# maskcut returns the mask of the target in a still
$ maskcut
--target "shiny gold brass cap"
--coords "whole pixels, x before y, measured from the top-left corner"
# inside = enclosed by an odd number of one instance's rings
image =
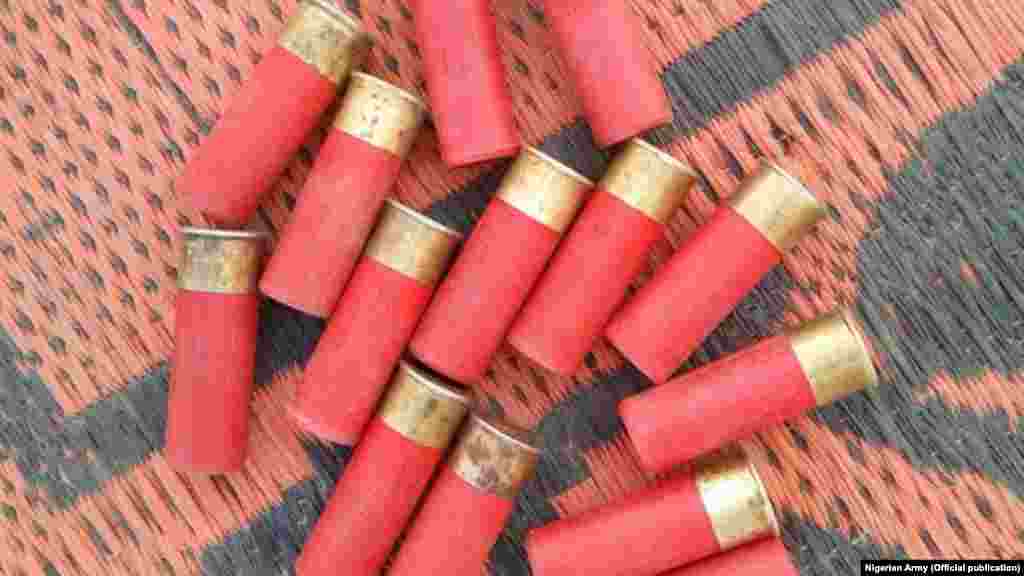
[[[469,409],[469,398],[464,392],[422,372],[406,362],[401,361],[391,381],[390,387],[378,411],[379,416],[385,424],[403,436],[420,445],[441,449],[447,448]]]
[[[503,178],[497,194],[502,200],[531,218],[560,234],[568,228],[584,200],[587,193],[593,186],[593,182],[567,166],[535,148],[526,146]]]
[[[485,419],[477,414],[472,414],[449,461],[453,471],[469,484],[484,492],[510,500],[515,498],[523,484],[533,475],[540,452],[526,438],[526,434],[496,421]]]
[[[722,550],[731,549],[764,536],[778,533],[778,527],[773,506],[753,464],[739,448],[729,447],[700,460],[696,466],[696,480],[697,488],[717,541]]]
[[[279,38],[279,45],[316,69],[323,76],[336,84],[342,84],[351,71],[361,66],[370,46],[370,39],[360,22],[335,5],[333,0],[305,0],[298,5]]]
[[[181,290],[230,294],[247,294],[256,292],[266,247],[267,234],[262,232],[221,230],[189,227],[182,227],[181,231],[183,239],[178,275],[178,285]]]
[[[845,310],[815,319],[800,326],[789,334],[789,340],[793,351],[812,388],[818,406],[827,405],[848,395],[878,384],[878,375],[864,336],[857,322],[849,311]]]
[[[396,201],[389,199],[385,203],[378,221],[365,250],[366,256],[391,269],[413,279],[426,286],[433,286],[442,277],[455,250],[462,238],[461,234],[438,223]]]
[[[374,76],[360,72],[352,72],[341,107],[334,120],[334,127],[377,148],[388,151],[401,158],[405,157],[415,141],[426,118],[427,110],[423,102],[412,94]]]
[[[690,188],[696,180],[697,174],[688,166],[667,153],[639,138],[634,138],[628,142],[615,158],[600,183],[601,188],[657,222],[665,224],[683,203]]]
[[[752,225],[781,252],[786,252],[802,239],[816,223],[827,215],[826,205],[821,202],[798,180],[773,163],[764,162],[759,172],[744,183],[740,190],[731,202],[731,207]]]

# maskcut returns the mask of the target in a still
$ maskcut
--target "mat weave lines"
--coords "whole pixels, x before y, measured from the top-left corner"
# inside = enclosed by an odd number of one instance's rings
[[[717,331],[692,363],[701,364],[841,303],[855,306],[882,361],[884,386],[747,441],[783,517],[786,543],[805,574],[850,575],[866,557],[1022,557],[1024,548],[1024,6],[1004,0],[633,0],[675,109],[675,122],[648,137],[698,169],[706,177],[671,225],[671,243],[682,242],[758,163],[759,156],[775,157],[801,174],[831,206],[832,219],[796,249]],[[201,222],[170,185],[294,8],[294,0],[0,0],[0,574],[287,574],[348,455],[348,448],[324,446],[300,434],[281,409],[324,325],[269,302],[263,306],[251,461],[241,473],[212,478],[179,476],[162,459],[178,225]],[[505,350],[482,388],[490,402],[519,424],[538,427],[549,447],[536,478],[526,490],[487,567],[493,575],[528,575],[520,542],[523,530],[604,502],[646,483],[614,412],[616,401],[647,384],[603,343],[575,378],[556,378]],[[564,68],[554,56],[539,0],[496,0],[500,35],[521,130],[531,142],[590,176],[599,175],[606,159],[595,148]],[[467,232],[494,192],[505,163],[447,172],[432,137],[421,138],[398,187],[399,198]],[[402,0],[345,0],[377,39],[368,68],[391,82],[423,92],[410,9]],[[267,228],[281,230],[315,156],[323,130],[309,141],[259,214]],[[672,251],[668,241],[651,258],[651,269]]]

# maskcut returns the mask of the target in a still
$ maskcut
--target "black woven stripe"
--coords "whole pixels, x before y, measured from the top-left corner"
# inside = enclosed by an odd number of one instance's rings
[[[657,130],[650,139],[656,142],[666,142],[701,128],[717,116],[727,112],[780,82],[788,73],[846,40],[861,33],[889,13],[899,9],[902,3],[898,0],[831,0],[827,2],[800,0],[779,0],[767,4],[735,27],[721,33],[710,42],[685,54],[668,65],[662,72],[662,80],[672,102],[674,117],[672,126]]]
[[[22,355],[8,335],[0,330],[0,459],[10,456],[27,483],[39,486],[57,507],[70,507],[80,496],[97,492],[108,479],[142,462],[162,445],[166,422],[167,366],[163,363],[129,383],[115,394],[97,401],[76,415],[65,417],[49,389],[35,372],[25,373],[19,369],[18,362]]]
[[[303,367],[313,352],[326,324],[323,319],[308,315],[270,299],[263,299],[260,311],[260,329],[258,338],[255,371],[255,379],[258,386],[268,385],[275,375],[297,367]]]
[[[200,562],[204,575],[215,576],[232,576],[244,574],[266,575],[293,574],[293,565],[305,541],[324,507],[328,493],[323,490],[322,483],[315,478],[300,483],[286,490],[281,502],[256,516],[242,527],[217,543],[206,546],[200,553]]]
[[[141,463],[164,446],[169,366],[161,363],[110,396],[98,400],[79,413],[65,418],[50,390],[34,372],[26,373],[19,370],[19,359],[25,364],[22,353],[7,334],[0,330],[0,459],[9,452],[27,482],[40,486],[57,506],[70,507],[79,497],[99,491],[107,480]],[[267,301],[261,311],[261,333],[257,355],[257,385],[264,385],[283,368],[303,363],[316,341],[323,322]]]
[[[811,520],[803,518],[794,512],[787,510],[782,512],[780,522],[782,530],[782,537],[791,558],[803,576],[839,576],[851,574],[860,574],[860,562],[864,560],[885,558],[890,559],[907,557],[906,552],[900,547],[885,546],[875,541],[868,535],[860,532],[854,541],[844,533],[834,529],[823,528]]]
[[[1019,204],[1024,183],[1024,62],[1007,67],[1000,81],[970,109],[949,114],[924,134],[918,145],[925,161],[914,161],[890,177],[890,193],[871,210],[879,213],[873,232],[858,249],[858,307],[887,365],[882,388],[872,396],[860,395],[819,413],[822,419],[836,430],[851,431],[873,443],[893,447],[907,456],[916,466],[976,471],[1007,485],[1019,495],[1024,495],[1024,433],[1003,409],[986,413],[952,406],[934,397],[920,404],[914,394],[941,373],[964,379],[988,371],[1005,375],[1019,374],[1024,368],[1024,216]],[[962,269],[972,267],[974,279],[965,278]]]

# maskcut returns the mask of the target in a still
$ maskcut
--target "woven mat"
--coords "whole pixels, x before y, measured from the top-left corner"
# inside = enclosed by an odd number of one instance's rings
[[[853,574],[866,557],[1007,557],[1024,555],[1024,180],[1024,8],[1010,0],[633,0],[674,105],[675,122],[649,138],[699,169],[705,178],[671,226],[671,244],[682,242],[766,155],[797,169],[832,207],[832,219],[793,251],[721,327],[692,362],[701,364],[842,303],[856,307],[883,361],[883,386],[746,441],[782,514],[786,543],[805,574]],[[199,221],[170,184],[282,26],[295,0],[0,0],[0,574],[286,574],[351,451],[305,438],[284,415],[282,405],[323,327],[321,322],[267,302],[263,307],[251,460],[241,473],[210,478],[175,474],[162,457],[178,225]],[[613,410],[617,401],[647,384],[603,343],[575,378],[555,378],[504,351],[482,388],[493,405],[519,424],[537,427],[549,445],[536,479],[527,488],[487,567],[492,574],[527,575],[521,542],[523,530],[607,501],[646,483]],[[563,67],[553,53],[538,0],[496,0],[501,39],[522,132],[532,143],[594,177],[607,160],[596,150]],[[422,137],[398,186],[397,196],[451,225],[468,231],[493,193],[505,163],[449,172],[440,164],[433,137]],[[368,68],[405,88],[423,91],[410,11],[403,0],[346,0],[378,40]],[[316,154],[324,130],[310,139],[259,214],[268,227],[280,230]],[[672,251],[668,241],[651,257],[652,268]]]

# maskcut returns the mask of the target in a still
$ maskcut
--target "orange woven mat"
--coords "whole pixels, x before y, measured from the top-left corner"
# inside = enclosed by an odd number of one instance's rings
[[[692,363],[701,364],[841,303],[855,306],[881,358],[883,386],[746,441],[782,517],[786,543],[805,574],[852,574],[866,557],[1024,556],[1024,202],[1024,10],[1017,1],[993,0],[630,0],[644,22],[647,40],[674,105],[675,121],[649,138],[702,172],[703,180],[671,226],[671,244],[681,243],[766,155],[795,168],[830,205],[832,217],[786,259],[712,336]],[[350,450],[321,444],[300,434],[281,409],[323,324],[268,302],[262,308],[251,460],[241,473],[199,478],[173,473],[162,457],[178,226],[198,221],[170,184],[294,9],[294,0],[0,0],[0,574],[287,574]],[[539,429],[548,447],[488,565],[492,574],[527,575],[521,540],[524,530],[608,500],[646,483],[614,411],[617,401],[647,384],[603,343],[575,378],[556,378],[504,351],[482,388],[511,421]],[[604,168],[563,67],[554,55],[539,0],[497,0],[499,30],[520,126],[527,140],[592,177]],[[433,136],[421,138],[396,190],[399,198],[458,228],[468,231],[494,191],[505,163],[448,172],[439,160]],[[406,88],[423,91],[411,12],[403,0],[346,0],[377,40],[368,69]],[[267,227],[281,229],[315,155],[322,133],[311,138],[259,213]],[[651,258],[652,269],[671,252],[668,241]]]

